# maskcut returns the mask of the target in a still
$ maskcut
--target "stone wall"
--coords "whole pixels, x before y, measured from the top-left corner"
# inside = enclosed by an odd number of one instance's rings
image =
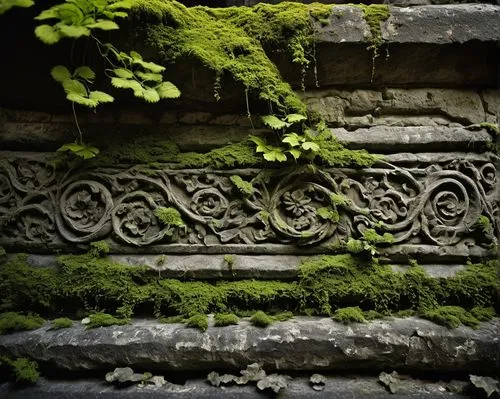
[[[220,102],[213,99],[213,75],[195,60],[183,60],[177,65],[167,65],[167,73],[184,95],[178,100],[149,107],[129,99],[95,112],[79,111],[78,117],[87,141],[102,151],[96,159],[78,162],[62,160],[55,150],[76,138],[73,117],[56,94],[45,97],[31,87],[39,86],[43,92],[59,93],[52,81],[27,74],[25,62],[2,64],[0,103],[0,244],[12,260],[19,253],[28,253],[26,263],[34,268],[54,268],[59,254],[85,253],[93,242],[103,241],[110,246],[109,260],[129,266],[145,265],[165,278],[206,281],[255,279],[292,281],[298,278],[301,262],[317,255],[344,253],[350,239],[366,243],[366,231],[389,232],[391,239],[376,244],[378,261],[403,274],[415,260],[435,279],[455,277],[469,261],[476,263],[498,258],[500,215],[499,135],[500,111],[499,70],[500,6],[489,4],[449,4],[419,0],[397,2],[400,7],[391,7],[391,17],[381,25],[383,43],[377,58],[366,48],[371,32],[358,7],[340,6],[328,25],[315,24],[316,64],[304,74],[275,48],[267,51],[307,105],[310,116],[323,120],[331,133],[350,150],[367,150],[379,158],[369,167],[266,163],[256,158],[211,164],[209,151],[245,141],[249,134],[265,137],[270,134],[260,120],[267,108],[254,96],[247,101],[242,86],[224,75]],[[392,367],[411,372],[422,371],[489,374],[498,364],[498,319],[482,325],[477,333],[463,326],[455,332],[415,319],[360,325],[353,329],[324,318],[301,318],[278,325],[270,332],[244,323],[218,333],[211,318],[207,334],[146,321],[93,333],[79,326],[59,334],[44,329],[0,338],[0,355],[27,356],[66,372],[99,371],[125,365],[154,370],[191,370],[234,369],[259,360],[272,370],[369,370],[375,372]],[[162,222],[157,213],[162,207],[178,210],[184,224]],[[44,49],[25,34],[24,54],[40,54]],[[40,60],[40,68],[48,68],[48,58],[61,56],[51,48]],[[182,163],[186,152],[199,152],[197,164]],[[0,46],[9,51],[20,45],[20,38]],[[136,36],[130,26],[122,40]],[[0,34],[11,29],[3,25]],[[136,336],[138,345],[130,350]]]

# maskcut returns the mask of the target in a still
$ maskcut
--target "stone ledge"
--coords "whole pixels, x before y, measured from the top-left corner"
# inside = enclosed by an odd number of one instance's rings
[[[74,399],[102,398],[123,399],[121,398],[144,399],[209,398],[215,399],[222,398],[242,399],[251,398],[268,398],[269,394],[258,392],[254,386],[229,386],[220,388],[209,385],[205,379],[189,379],[182,385],[167,383],[164,387],[145,386],[147,387],[133,386],[125,388],[117,388],[106,384],[101,380],[88,380],[66,381],[41,379],[36,385],[20,388],[0,383],[0,396],[15,399],[64,399],[70,397]],[[425,381],[413,379],[405,379],[399,391],[395,394],[389,393],[378,381],[376,377],[351,375],[353,376],[326,376],[326,382],[323,391],[316,391],[312,389],[308,381],[308,377],[301,376],[295,378],[289,382],[288,387],[280,392],[279,397],[285,399],[321,398],[342,399],[388,398],[392,399],[449,398],[464,398],[463,393],[454,393],[446,391],[446,383]]]
[[[397,127],[377,126],[366,129],[362,128],[353,131],[349,131],[343,128],[331,129],[331,132],[342,142],[352,149],[364,149],[384,153],[392,153],[401,151],[435,151],[445,148],[451,148],[455,151],[477,151],[482,149],[486,149],[486,145],[493,141],[491,135],[484,129],[475,131],[471,131],[463,128],[457,128],[422,126],[416,127]]]
[[[108,259],[123,265],[134,266],[148,266],[154,273],[158,273],[164,278],[213,280],[217,279],[247,279],[251,278],[260,279],[296,279],[301,261],[308,257],[300,256],[260,255],[231,255],[234,263],[229,267],[224,255],[154,255],[148,254],[140,255],[132,254],[130,255],[109,255]],[[464,268],[464,265],[454,264],[427,264],[422,266],[431,277],[451,277]],[[55,267],[57,263],[57,256],[53,255],[29,254],[26,259],[27,263],[33,267]],[[405,264],[391,265],[393,270],[404,272],[409,266]]]
[[[138,320],[130,325],[86,330],[81,324],[64,330],[49,331],[47,325],[37,330],[0,336],[0,355],[15,357],[29,357],[54,371],[108,371],[116,367],[128,366],[138,370],[207,371],[217,369],[239,370],[254,362],[260,362],[265,370],[368,370],[375,372],[386,370],[458,372],[491,374],[500,367],[500,318],[482,324],[478,330],[462,327],[451,330],[422,319],[413,318],[345,325],[334,322],[331,318],[297,317],[289,321],[276,323],[264,329],[252,326],[247,321],[241,321],[239,325],[219,328],[210,326],[205,333],[176,324],[163,324],[150,320]]]

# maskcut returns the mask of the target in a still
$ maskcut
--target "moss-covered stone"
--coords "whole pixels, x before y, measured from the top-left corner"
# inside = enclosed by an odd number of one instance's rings
[[[237,325],[239,321],[239,319],[237,315],[231,313],[227,314],[223,314],[219,313],[214,315],[214,325],[218,327],[220,327],[232,325]]]
[[[37,315],[31,314],[24,315],[16,312],[7,312],[0,314],[0,334],[12,333],[17,331],[32,330],[40,328],[46,321]]]
[[[13,379],[16,383],[25,384],[35,384],[38,380],[40,378],[40,374],[38,370],[38,364],[34,361],[24,358],[18,358],[14,360],[4,356],[0,356],[0,369],[4,369],[12,374]]]
[[[52,320],[50,329],[53,330],[57,330],[72,327],[73,323],[71,319],[64,317],[60,318],[59,318]]]
[[[344,307],[358,306],[364,311],[372,310],[385,315],[408,309],[418,314],[435,309],[442,305],[463,307],[467,309],[477,308],[472,315],[477,319],[485,320],[492,316],[491,311],[484,311],[481,317],[475,315],[481,313],[484,308],[498,307],[497,261],[471,265],[449,278],[434,278],[427,275],[424,269],[417,265],[411,267],[404,273],[394,272],[390,266],[377,264],[366,258],[347,254],[306,258],[300,266],[297,281],[249,280],[208,282],[204,281],[185,281],[162,278],[146,267],[126,266],[115,263],[107,258],[84,255],[60,255],[57,269],[34,268],[27,265],[22,256],[13,257],[0,266],[0,289],[4,294],[0,299],[0,307],[6,311],[28,312],[37,309],[41,314],[49,316],[55,314],[69,316],[98,309],[118,315],[121,320],[134,316],[175,315],[185,318],[197,313],[235,313],[241,316],[250,315],[259,309],[271,315],[289,311],[294,314],[333,315],[333,310]],[[39,284],[41,289],[32,289]]]
[[[184,221],[183,221],[179,211],[174,208],[168,207],[158,207],[154,212],[157,217],[163,225],[167,226],[176,227],[180,227],[185,225]]]
[[[252,183],[243,180],[240,176],[234,175],[230,177],[231,181],[240,193],[244,196],[248,197],[254,194],[254,190]]]
[[[106,327],[116,325],[124,325],[129,323],[129,320],[127,319],[116,318],[115,316],[106,313],[98,312],[88,316],[89,322],[85,326],[89,329],[100,327]]]
[[[274,322],[273,318],[262,311],[258,311],[254,313],[250,319],[250,322],[254,325],[258,327],[266,327],[270,325]]]
[[[424,311],[421,316],[434,322],[440,324],[444,325],[451,328],[455,328],[462,324],[469,326],[476,329],[481,322],[476,318],[469,312],[463,308],[458,306],[441,306],[434,309]]]
[[[333,315],[333,319],[337,321],[342,323],[347,324],[355,322],[364,322],[365,320],[364,313],[360,308],[356,306],[357,307],[349,307],[337,309]]]
[[[186,320],[186,327],[192,328],[196,328],[203,332],[207,330],[208,328],[208,319],[207,315],[201,314],[194,314]]]
[[[98,241],[96,242],[92,242],[90,245],[90,249],[89,253],[94,256],[99,257],[105,256],[105,255],[109,254],[110,250],[109,244],[104,241]]]

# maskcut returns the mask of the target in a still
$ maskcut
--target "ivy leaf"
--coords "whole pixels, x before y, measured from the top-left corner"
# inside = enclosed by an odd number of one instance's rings
[[[111,84],[116,88],[131,89],[135,91],[140,91],[143,89],[142,85],[138,82],[134,80],[119,78],[112,78],[111,80]]]
[[[302,121],[307,119],[304,115],[298,114],[290,114],[286,116],[285,120],[288,122],[292,124],[297,122]]]
[[[41,12],[41,13],[33,19],[37,20],[56,19],[58,18],[58,15],[55,9],[54,8],[50,8]]]
[[[163,99],[176,98],[180,97],[180,92],[178,88],[170,82],[164,82],[155,88],[158,93],[159,97]]]
[[[266,143],[260,138],[252,135],[252,136],[249,137],[249,140],[253,142],[257,145],[256,150],[257,153],[264,152],[268,151],[268,147]]]
[[[75,25],[68,25],[60,23],[55,26],[59,28],[61,34],[67,37],[76,38],[78,38],[84,36],[88,36],[90,35],[90,31],[87,27]]]
[[[156,73],[160,73],[164,71],[166,67],[159,65],[152,62],[146,62],[141,59],[136,59],[134,57],[132,63],[140,65],[144,68],[152,72]]]
[[[302,141],[300,136],[295,133],[288,133],[290,134],[285,134],[285,136],[282,140],[283,143],[288,143],[291,147],[295,147],[300,145],[301,141]]]
[[[302,143],[302,148],[305,150],[309,150],[313,152],[318,152],[320,149],[319,145],[313,142],[306,142]]]
[[[110,20],[106,20],[101,19],[97,20],[94,24],[91,24],[87,25],[88,28],[105,30],[106,31],[119,29],[119,26],[114,22]]]
[[[92,82],[95,78],[95,73],[90,67],[86,66],[80,66],[74,71],[74,75],[75,77],[79,77],[89,82]]]
[[[126,18],[128,17],[128,13],[119,11],[116,11],[112,13],[115,18]],[[105,13],[104,13],[105,15],[107,14]]]
[[[116,68],[111,71],[119,78],[129,79],[134,77],[134,73],[128,69],[124,68]]]
[[[35,28],[35,34],[40,40],[46,44],[51,45],[57,43],[61,38],[61,34],[52,27],[53,26],[47,25],[40,25]]]
[[[0,0],[0,15],[6,12],[13,7],[21,7],[25,8],[34,5],[34,4],[33,0],[10,0],[4,1],[6,0]]]
[[[88,146],[83,144],[70,143],[72,144],[65,144],[56,151],[66,152],[70,152],[84,159],[88,159],[93,158],[100,152],[98,148],[92,146]]]
[[[143,80],[146,81],[160,82],[163,80],[163,76],[161,74],[155,73],[146,73],[139,71],[135,74]]]
[[[66,80],[68,80],[72,77],[70,72],[66,67],[59,65],[54,67],[53,67],[51,71],[51,76],[52,76],[54,80],[61,83]]]
[[[83,21],[85,16],[82,11],[77,5],[70,3],[63,3],[53,7],[56,14],[59,19],[67,25],[80,25]]]
[[[113,102],[114,100],[114,98],[110,95],[101,91],[92,91],[89,93],[89,97],[91,100],[95,100],[99,102],[100,103],[106,103]]]
[[[142,56],[138,53],[134,51],[130,51],[130,58],[131,56],[133,60],[143,60]]]
[[[142,95],[138,97],[142,97],[146,102],[152,103],[155,103],[159,101],[160,99],[160,97],[157,91],[153,88],[147,88],[142,90]]]
[[[79,104],[90,108],[94,108],[98,106],[98,101],[96,100],[91,99],[87,97],[74,92],[69,92],[66,97],[69,101],[74,102]]]
[[[263,155],[264,159],[268,161],[280,161],[278,162],[286,161],[287,159],[286,155],[282,152],[280,148],[274,148],[268,152],[265,152]]]
[[[79,81],[75,79],[67,79],[62,82],[63,87],[67,94],[74,93],[82,96],[87,97],[87,90],[85,86]]]
[[[297,160],[299,157],[300,159],[301,154],[300,150],[296,149],[291,149],[287,151],[295,158],[293,159]]]
[[[266,115],[268,116],[264,116],[261,118],[265,125],[269,127],[274,130],[280,130],[290,126],[290,124],[280,119],[273,115]]]

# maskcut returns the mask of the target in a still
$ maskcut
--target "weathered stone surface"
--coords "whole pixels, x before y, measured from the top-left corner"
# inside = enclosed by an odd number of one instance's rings
[[[222,388],[209,385],[204,378],[198,379],[188,379],[183,385],[169,384],[162,387],[147,386],[141,387],[135,386],[119,389],[103,384],[102,380],[88,380],[66,381],[41,379],[35,386],[16,387],[5,384],[0,384],[0,396],[15,399],[66,399],[70,397],[74,399],[86,399],[101,398],[120,399],[124,398],[139,399],[160,399],[207,398],[215,399],[222,398],[241,399],[270,397],[265,393],[261,393],[253,386],[229,386]],[[404,376],[400,390],[394,394],[387,391],[378,381],[377,377],[362,375],[350,375],[346,376],[325,376],[325,388],[319,392],[312,389],[308,383],[308,377],[300,376],[293,379],[285,390],[281,391],[279,397],[285,399],[321,398],[338,399],[364,399],[368,398],[407,399],[458,398],[468,397],[461,393],[454,393],[447,391],[447,384],[441,381],[435,382],[419,380]],[[467,381],[457,381],[467,385]]]
[[[203,370],[224,369],[239,370],[254,362],[260,362],[265,370],[338,370],[361,369],[373,372],[389,369],[468,372],[489,374],[500,366],[499,318],[482,324],[478,330],[462,327],[451,330],[424,320],[413,318],[346,325],[339,324],[328,318],[298,317],[289,321],[276,323],[264,329],[252,326],[243,320],[239,325],[220,328],[210,327],[205,333],[178,325],[167,325],[148,320],[136,321],[131,325],[117,326],[87,330],[81,325],[58,331],[48,331],[48,326],[37,330],[0,336],[0,355],[31,358],[43,364],[50,364],[53,369],[70,371],[95,370],[109,371],[115,367],[125,365],[138,370]]]
[[[316,112],[323,117],[325,121],[339,126],[363,123],[367,125],[392,125],[397,124],[401,126],[412,125],[449,125],[455,123],[460,123],[465,125],[478,124],[486,120],[486,112],[493,114],[498,112],[498,103],[500,103],[500,92],[485,91],[483,95],[485,103],[484,108],[480,92],[472,90],[444,89],[411,89],[389,88],[382,91],[368,90],[356,90],[352,91],[340,90],[312,90],[305,92],[303,96],[310,110]],[[365,116],[365,120],[348,119]]]
[[[78,168],[69,173],[54,170],[43,158],[43,154],[5,153],[0,168],[3,190],[1,217],[0,243],[10,251],[50,252],[57,249],[74,252],[76,248],[86,249],[90,242],[107,239],[113,253],[247,253],[302,254],[328,251],[328,246],[339,248],[351,238],[362,239],[364,228],[375,228],[383,223],[385,230],[393,235],[393,245],[414,245],[423,256],[431,252],[421,249],[428,245],[435,254],[450,252],[454,256],[476,256],[495,244],[498,230],[499,182],[493,156],[473,161],[468,157],[445,161],[437,159],[433,164],[412,164],[401,167],[383,160],[372,168],[358,169],[310,168],[306,165],[287,169],[268,169],[265,181],[258,178],[261,169],[210,170],[204,169],[179,169],[167,164],[151,166],[144,165]],[[422,147],[429,150],[439,146],[451,145],[468,149],[491,138],[487,132],[455,129],[419,127],[399,129],[413,133],[402,137],[409,145],[395,144],[390,133],[397,134],[397,128],[374,128],[348,132],[344,129],[333,130],[352,137],[349,145],[367,143],[372,147],[389,149]],[[162,221],[157,214],[157,208],[175,208],[184,220],[181,226]],[[252,183],[252,193],[243,197],[232,180],[233,175]],[[331,195],[339,195],[346,199],[332,208]],[[489,226],[486,230],[478,222],[480,215],[489,219]],[[324,208],[337,212],[337,217],[324,217]],[[30,196],[36,190],[36,202]]]
[[[457,128],[422,126],[402,127],[375,126],[370,128],[360,128],[353,131],[349,131],[343,128],[331,129],[332,133],[342,142],[352,149],[366,149],[373,152],[384,153],[410,151],[418,152],[431,151],[438,151],[439,149],[447,147],[454,151],[475,151],[479,152],[486,149],[487,143],[491,143],[493,140],[490,134],[485,129],[477,130],[469,130],[462,128]]]

